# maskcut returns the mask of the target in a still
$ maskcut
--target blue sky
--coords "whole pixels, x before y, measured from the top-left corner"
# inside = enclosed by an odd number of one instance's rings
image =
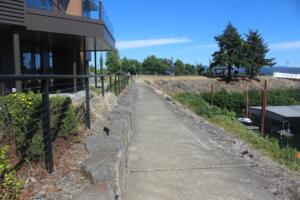
[[[229,21],[234,25],[243,36],[249,29],[258,30],[263,36],[270,48],[269,57],[276,57],[277,65],[285,66],[287,61],[289,66],[293,66],[300,67],[300,0],[190,0],[181,1],[169,0],[103,0],[105,6],[114,27],[114,33],[121,56],[142,60],[149,55],[155,55],[161,57],[174,57],[174,59],[180,59],[191,64],[200,63],[207,65],[212,53],[217,49],[214,37],[222,32]]]

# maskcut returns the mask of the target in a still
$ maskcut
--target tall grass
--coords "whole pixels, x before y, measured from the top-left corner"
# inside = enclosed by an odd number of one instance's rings
[[[236,119],[234,112],[231,112],[226,109],[222,109],[216,106],[213,106],[206,102],[202,96],[189,93],[182,93],[174,96],[175,99],[185,105],[192,110],[198,114],[202,116],[212,123],[219,126],[223,127],[227,131],[237,136],[241,139],[245,141],[249,144],[254,148],[259,150],[268,156],[272,158],[281,164],[285,165],[290,169],[297,171],[300,171],[300,159],[296,158],[297,150],[290,147],[280,147],[278,140],[274,139],[275,138],[264,137],[259,134],[252,131],[248,129]]]

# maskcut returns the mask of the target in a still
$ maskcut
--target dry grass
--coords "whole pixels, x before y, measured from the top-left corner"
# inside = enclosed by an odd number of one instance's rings
[[[207,92],[211,90],[211,86],[213,85],[215,91],[218,91],[224,88],[225,89],[231,91],[239,91],[239,92],[247,90],[247,89],[252,90],[261,90],[264,86],[264,80],[267,80],[269,89],[286,88],[300,88],[300,81],[294,80],[290,80],[264,76],[254,79],[243,78],[235,79],[227,84],[224,80],[217,78],[209,78],[201,76],[178,76],[174,77],[164,76],[140,76],[135,79],[141,81],[146,81],[150,83],[154,86],[167,93],[171,95],[178,93],[187,92],[196,93]]]

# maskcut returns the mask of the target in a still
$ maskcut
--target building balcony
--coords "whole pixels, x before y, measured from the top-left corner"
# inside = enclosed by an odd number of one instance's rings
[[[80,35],[92,38],[100,39],[104,39],[106,43],[106,49],[110,49],[114,48],[115,42],[113,35],[113,27],[107,14],[104,8],[103,4],[101,0],[25,0],[27,15],[26,23],[30,31],[31,30],[35,30],[42,31],[51,32],[51,31],[59,33]]]

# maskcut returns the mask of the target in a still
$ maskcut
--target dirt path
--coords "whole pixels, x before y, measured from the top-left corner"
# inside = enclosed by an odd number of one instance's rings
[[[127,183],[127,199],[134,200],[165,200],[169,199],[176,200],[181,200],[208,199],[214,200],[225,199],[238,200],[242,199],[246,200],[261,199],[288,199],[284,194],[272,194],[268,189],[270,183],[257,172],[256,163],[224,150],[221,143],[211,135],[207,125],[197,123],[173,109],[170,104],[157,95],[149,86],[143,83],[138,83],[139,96],[136,104],[136,108],[133,125],[133,130],[134,134],[129,149],[129,159]]]

